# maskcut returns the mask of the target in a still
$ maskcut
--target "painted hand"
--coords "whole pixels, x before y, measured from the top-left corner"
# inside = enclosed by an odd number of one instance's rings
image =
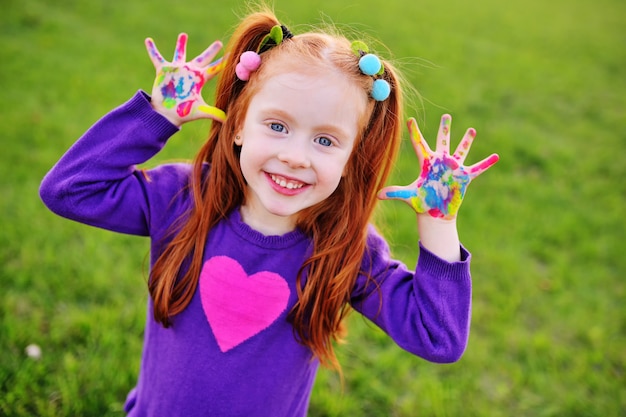
[[[421,165],[421,174],[412,184],[405,186],[393,186],[387,187],[380,191],[378,197],[382,199],[398,199],[406,202],[418,213],[427,213],[434,218],[454,219],[464,198],[467,186],[471,181],[498,161],[499,156],[494,154],[475,164],[468,167],[463,164],[477,132],[472,128],[468,129],[453,155],[450,155],[450,137],[451,115],[442,115],[435,153],[431,150],[420,132],[415,119],[411,118],[408,122],[408,127],[412,143]]]
[[[145,42],[147,50],[156,70],[156,77],[152,92],[152,101],[154,108],[174,123],[180,125],[185,122],[202,118],[208,118],[222,122],[226,119],[225,112],[215,107],[207,105],[200,92],[205,83],[216,75],[223,68],[222,59],[211,62],[222,47],[221,42],[216,41],[203,52],[191,61],[186,62],[186,47],[188,36],[183,33],[178,36],[175,54],[172,62],[166,61],[159,52],[152,38],[147,38]]]

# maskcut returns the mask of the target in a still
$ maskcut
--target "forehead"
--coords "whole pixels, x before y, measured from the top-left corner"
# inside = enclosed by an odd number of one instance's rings
[[[368,105],[368,96],[366,91],[355,79],[336,68],[325,63],[297,62],[277,57],[262,64],[261,69],[254,80],[254,87],[255,93],[251,101],[271,102],[282,107],[295,110],[305,106],[308,117],[319,116],[331,120],[338,119],[337,123],[353,122],[357,125],[365,118]]]

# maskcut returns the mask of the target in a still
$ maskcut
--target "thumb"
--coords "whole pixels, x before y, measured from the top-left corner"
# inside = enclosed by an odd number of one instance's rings
[[[411,200],[417,196],[417,188],[412,185],[408,186],[390,186],[386,187],[379,191],[377,197],[382,200],[402,200],[412,205]]]
[[[226,119],[226,115],[224,111],[216,107],[208,105],[205,103],[201,103],[197,109],[201,118],[208,118],[218,122],[223,123]]]

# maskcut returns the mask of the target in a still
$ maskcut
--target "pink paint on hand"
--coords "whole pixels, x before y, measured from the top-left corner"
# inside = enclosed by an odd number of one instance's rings
[[[193,107],[194,100],[189,100],[191,101],[187,101],[179,103],[177,107],[177,112],[178,116],[183,117],[184,117],[190,114]]]
[[[499,160],[499,156],[496,154],[492,154],[492,155],[478,163],[474,165],[469,168],[469,175],[473,178],[479,175],[485,171],[493,165]]]
[[[185,60],[186,54],[187,34],[183,33],[181,33],[178,38],[175,53],[173,62],[184,62]]]

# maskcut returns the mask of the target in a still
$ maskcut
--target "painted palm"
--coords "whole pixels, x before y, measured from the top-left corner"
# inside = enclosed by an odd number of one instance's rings
[[[222,59],[212,61],[223,46],[218,40],[212,44],[201,54],[189,62],[186,61],[186,47],[188,36],[182,32],[178,38],[173,60],[169,62],[164,59],[151,38],[146,39],[146,47],[157,72],[152,93],[153,103],[157,106],[161,106],[172,119],[181,122],[202,118],[209,118],[219,121],[224,121],[226,117],[223,111],[215,107],[207,105],[201,94],[202,88],[206,82],[214,77],[223,67]]]
[[[436,148],[434,153],[430,148],[420,132],[416,121],[412,118],[407,122],[411,140],[421,166],[420,176],[412,183],[406,186],[389,186],[380,191],[379,199],[398,199],[406,202],[418,213],[427,213],[433,217],[447,219],[455,218],[465,195],[467,187],[472,180],[481,174],[498,161],[498,155],[494,154],[471,166],[465,166],[464,162],[477,132],[472,128],[468,129],[454,153],[450,155],[450,138],[451,116],[443,114],[438,134]]]

